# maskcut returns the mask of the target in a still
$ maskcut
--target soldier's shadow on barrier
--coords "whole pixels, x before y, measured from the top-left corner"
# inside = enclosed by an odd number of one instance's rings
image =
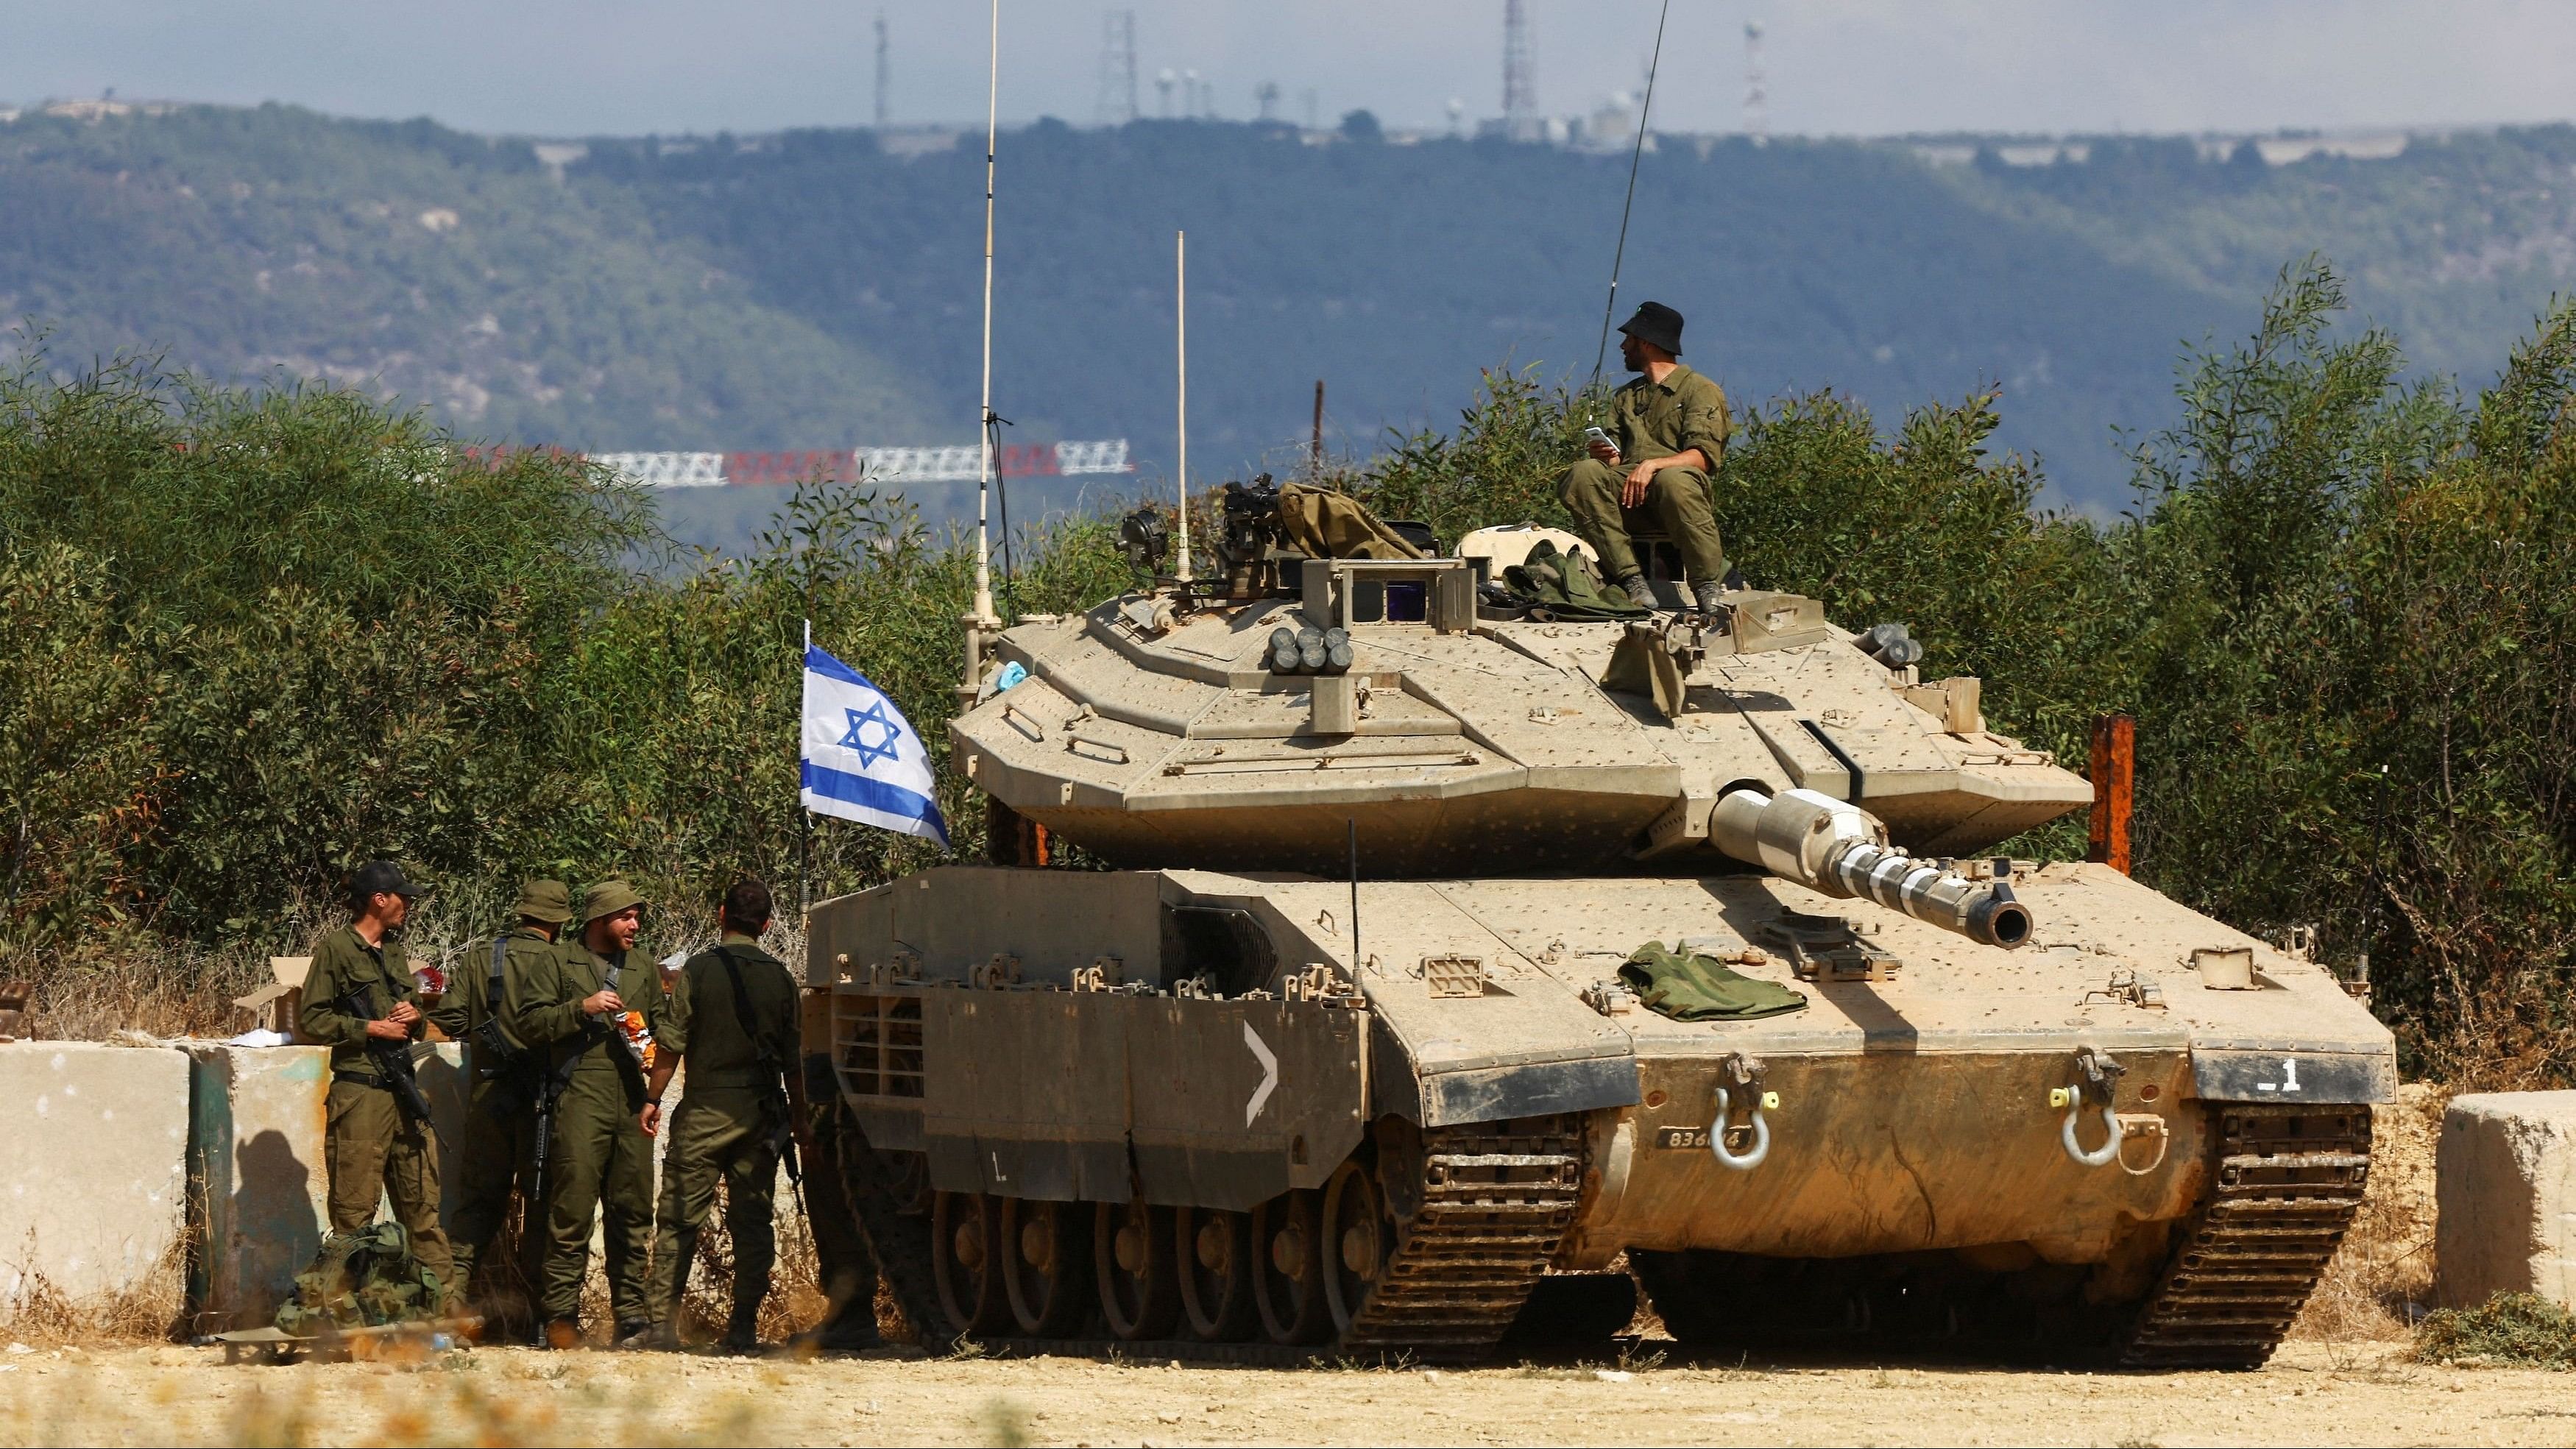
[[[231,1211],[244,1258],[242,1282],[270,1289],[280,1299],[289,1289],[294,1275],[306,1267],[318,1251],[322,1234],[321,1218],[314,1205],[318,1164],[305,1163],[284,1131],[268,1128],[237,1145]]]

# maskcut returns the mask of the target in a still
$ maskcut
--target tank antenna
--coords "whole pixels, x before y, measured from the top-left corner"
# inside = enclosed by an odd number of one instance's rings
[[[1350,916],[1352,928],[1353,954],[1352,960],[1353,980],[1356,984],[1363,962],[1360,946],[1359,886],[1359,857],[1357,845],[1355,816],[1347,819],[1350,892]]]
[[[1177,407],[1179,519],[1178,578],[1185,585],[1192,580],[1188,486],[1186,322],[1185,231],[1176,230],[1175,261],[1176,295],[1176,365],[1178,381]]]
[[[1606,340],[1615,310],[1617,289],[1624,257],[1624,245],[1651,108],[1651,102],[1660,61],[1660,49],[1671,0],[1663,0],[1643,99],[1617,244],[1614,254],[1614,263],[1590,388],[1597,391],[1606,354]]]
[[[975,558],[973,612],[967,623],[966,673],[959,693],[970,701],[979,686],[985,635],[999,627],[991,592],[989,510],[994,474],[994,429],[996,417],[992,407],[991,374],[994,265],[994,188],[997,133],[999,0],[992,0],[989,50],[987,176],[983,265],[983,305],[977,549]]]

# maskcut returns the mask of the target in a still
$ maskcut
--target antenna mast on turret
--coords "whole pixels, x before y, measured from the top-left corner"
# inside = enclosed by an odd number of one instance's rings
[[[994,261],[994,187],[997,134],[999,0],[992,0],[988,84],[987,188],[984,245],[982,356],[979,425],[980,454],[977,538],[972,612],[967,620],[966,669],[959,693],[963,701],[971,705],[981,685],[981,666],[987,634],[998,629],[1001,623],[994,611],[990,575],[989,503],[994,477],[995,414],[992,407],[991,374]]]
[[[1185,231],[1175,231],[1176,341],[1179,527],[1178,577],[1185,585],[1192,580],[1188,476]]]

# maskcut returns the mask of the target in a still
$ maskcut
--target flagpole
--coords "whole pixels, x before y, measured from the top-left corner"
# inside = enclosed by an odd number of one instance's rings
[[[999,0],[992,0],[988,70],[988,128],[986,208],[984,245],[981,401],[979,416],[979,486],[973,612],[967,623],[966,667],[959,691],[961,701],[971,702],[979,688],[985,635],[1000,625],[994,609],[990,577],[989,501],[994,473],[991,379],[994,260],[995,161],[997,142]]]
[[[812,833],[812,812],[805,808],[802,783],[804,748],[803,708],[800,691],[798,746],[799,778],[797,809],[800,825],[799,871],[800,895],[800,931],[810,932]],[[809,616],[804,622],[804,648],[808,654],[811,649],[811,624]],[[805,668],[806,653],[799,653],[800,681]]]

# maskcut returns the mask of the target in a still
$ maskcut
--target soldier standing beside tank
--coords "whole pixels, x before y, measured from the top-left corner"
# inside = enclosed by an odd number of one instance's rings
[[[430,1017],[433,1026],[470,1049],[471,1095],[458,1146],[459,1185],[448,1228],[458,1295],[469,1291],[478,1261],[506,1222],[513,1191],[527,1194],[520,1236],[518,1289],[497,1315],[524,1334],[536,1286],[546,1221],[535,1170],[537,1122],[548,1080],[543,1053],[525,1044],[509,1027],[528,1009],[530,981],[542,974],[560,929],[572,916],[568,888],[558,880],[526,881],[513,908],[517,924],[468,960],[455,986]]]
[[[333,1232],[355,1232],[373,1221],[380,1198],[390,1198],[394,1218],[407,1233],[413,1256],[435,1277],[451,1304],[459,1291],[439,1215],[438,1146],[411,1068],[410,1044],[425,1032],[426,1020],[414,1000],[415,986],[397,942],[389,964],[387,936],[403,927],[411,900],[424,891],[392,861],[375,861],[356,871],[349,886],[350,924],[329,932],[318,943],[304,984],[300,1023],[304,1035],[329,1046],[332,1081],[326,1100],[325,1145],[329,1225]]]
[[[747,879],[732,886],[721,901],[721,942],[687,961],[671,993],[658,1033],[659,1048],[639,1121],[647,1135],[660,1131],[663,1096],[676,1070],[686,1063],[686,1095],[671,1118],[656,1222],[650,1302],[654,1323],[637,1345],[676,1349],[676,1312],[719,1179],[725,1186],[734,1271],[730,1319],[722,1347],[744,1353],[758,1348],[757,1320],[774,1262],[774,1191],[782,1156],[808,1137],[801,1080],[793,1068],[799,1046],[798,983],[793,972],[757,944],[770,923],[772,901],[765,884]]]
[[[637,1119],[648,1093],[634,1038],[658,1029],[664,997],[656,963],[633,947],[646,901],[626,882],[612,880],[586,890],[580,911],[581,935],[550,952],[527,985],[528,1006],[514,1021],[521,1039],[544,1050],[555,1098],[552,1148],[545,1166],[549,1196],[540,1306],[546,1342],[559,1348],[579,1343],[578,1314],[594,1211],[602,1215],[607,1275],[617,1339],[641,1333],[649,1321],[645,1280],[651,1222],[652,1144]]]
[[[1651,518],[1677,547],[1699,610],[1714,614],[1727,570],[1713,508],[1713,482],[1729,432],[1728,404],[1717,383],[1679,362],[1683,317],[1672,308],[1648,300],[1622,327],[1622,361],[1637,377],[1612,394],[1613,426],[1589,444],[1590,457],[1573,464],[1560,479],[1560,497],[1574,519],[1575,530],[1598,552],[1604,574],[1643,607],[1655,602],[1631,543],[1631,532]]]

